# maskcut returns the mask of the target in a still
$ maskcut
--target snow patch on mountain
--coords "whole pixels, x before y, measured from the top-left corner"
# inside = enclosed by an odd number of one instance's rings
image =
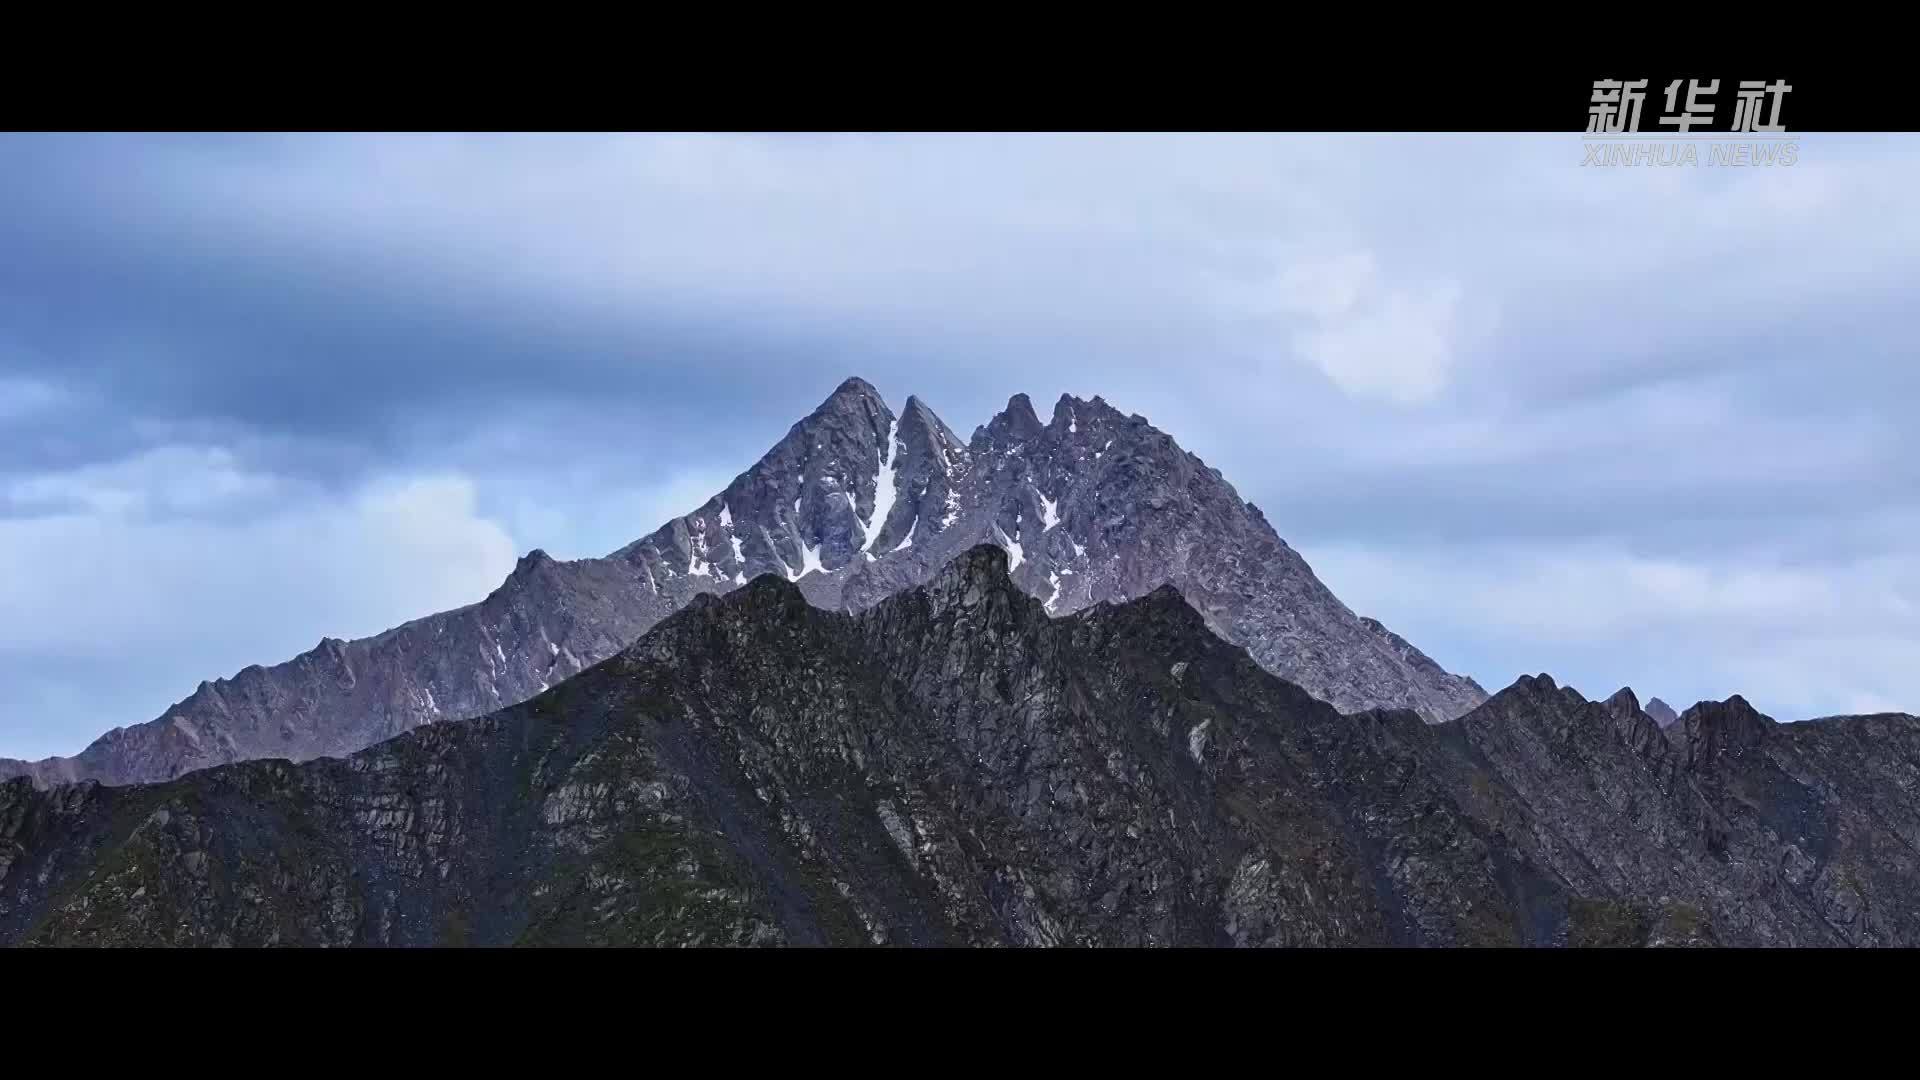
[[[864,536],[860,551],[869,552],[884,527],[897,496],[897,478],[900,459],[900,451],[896,441],[900,421],[896,417],[890,425],[886,441],[881,449],[876,474],[872,515],[868,521],[860,523]]]
[[[1057,508],[1057,502],[1048,498],[1036,485],[1033,490],[1041,506],[1043,525],[1043,533],[1050,530],[1058,524],[1060,520]]]
[[[795,542],[801,554],[801,569],[796,573],[789,571],[790,580],[797,581],[812,572],[826,572],[820,557],[820,544],[809,546],[796,535]]]
[[[997,542],[1007,551],[1009,558],[1009,572],[1017,570],[1024,558],[1023,546],[1018,542],[1008,537],[996,522],[993,526],[993,533]]]

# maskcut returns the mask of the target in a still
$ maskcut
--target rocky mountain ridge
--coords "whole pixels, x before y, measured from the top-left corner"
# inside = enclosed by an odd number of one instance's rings
[[[341,760],[244,762],[142,786],[0,784],[0,943],[161,944],[1762,945],[1911,945],[1920,943],[1920,719],[1894,714],[1777,725],[1736,697],[1689,708],[1670,739],[1626,690],[1596,703],[1543,675],[1521,679],[1454,723],[1431,725],[1407,709],[1341,714],[1218,637],[1173,586],[1055,619],[1014,581],[1002,546],[964,551],[928,581],[853,614],[817,607],[780,575],[764,575],[725,597],[700,596],[616,656],[526,702],[471,722],[432,724]]]

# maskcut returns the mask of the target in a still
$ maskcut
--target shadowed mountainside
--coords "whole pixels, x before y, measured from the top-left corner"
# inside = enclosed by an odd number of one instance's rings
[[[526,702],[471,722],[429,725],[342,760],[244,762],[148,786],[0,784],[0,941],[31,944],[837,944],[1552,945],[1920,943],[1919,720],[1890,714],[1778,726],[1737,699],[1694,706],[1669,739],[1627,691],[1594,703],[1544,677],[1522,679],[1458,722],[1431,726],[1409,710],[1340,714],[1219,638],[1173,587],[1056,619],[1011,579],[1002,547],[967,550],[928,582],[854,614],[820,609],[776,574],[692,603],[620,654]]]

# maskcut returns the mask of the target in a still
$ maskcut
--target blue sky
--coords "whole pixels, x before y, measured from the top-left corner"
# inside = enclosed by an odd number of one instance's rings
[[[896,404],[918,393],[964,435],[1014,394],[1102,396],[1150,419],[1225,473],[1345,600],[1491,688],[1542,670],[1597,696],[1626,683],[1679,705],[1739,691],[1780,719],[1871,709],[1920,710],[1919,331],[1920,141],[1807,135],[1794,168],[1582,168],[1578,136],[0,136],[0,643],[0,756],[72,753],[106,728],[149,720],[203,680],[484,596],[529,547],[568,557],[603,554],[703,501],[849,374],[865,376]]]

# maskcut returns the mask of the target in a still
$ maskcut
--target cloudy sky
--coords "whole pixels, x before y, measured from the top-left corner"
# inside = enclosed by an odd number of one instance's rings
[[[700,503],[851,373],[865,376],[896,404],[917,392],[964,436],[1021,390],[1038,401],[1097,394],[1169,431],[1255,501],[1341,598],[1492,689],[1541,670],[1596,696],[1626,684],[1681,705],[1738,691],[1780,719],[1888,708],[1920,711],[1920,264],[1920,140],[1807,135],[1794,168],[1582,168],[1578,136],[14,137],[0,147],[0,757],[74,753],[106,728],[149,720],[202,681],[483,597],[532,546],[565,558],[603,554]]]

